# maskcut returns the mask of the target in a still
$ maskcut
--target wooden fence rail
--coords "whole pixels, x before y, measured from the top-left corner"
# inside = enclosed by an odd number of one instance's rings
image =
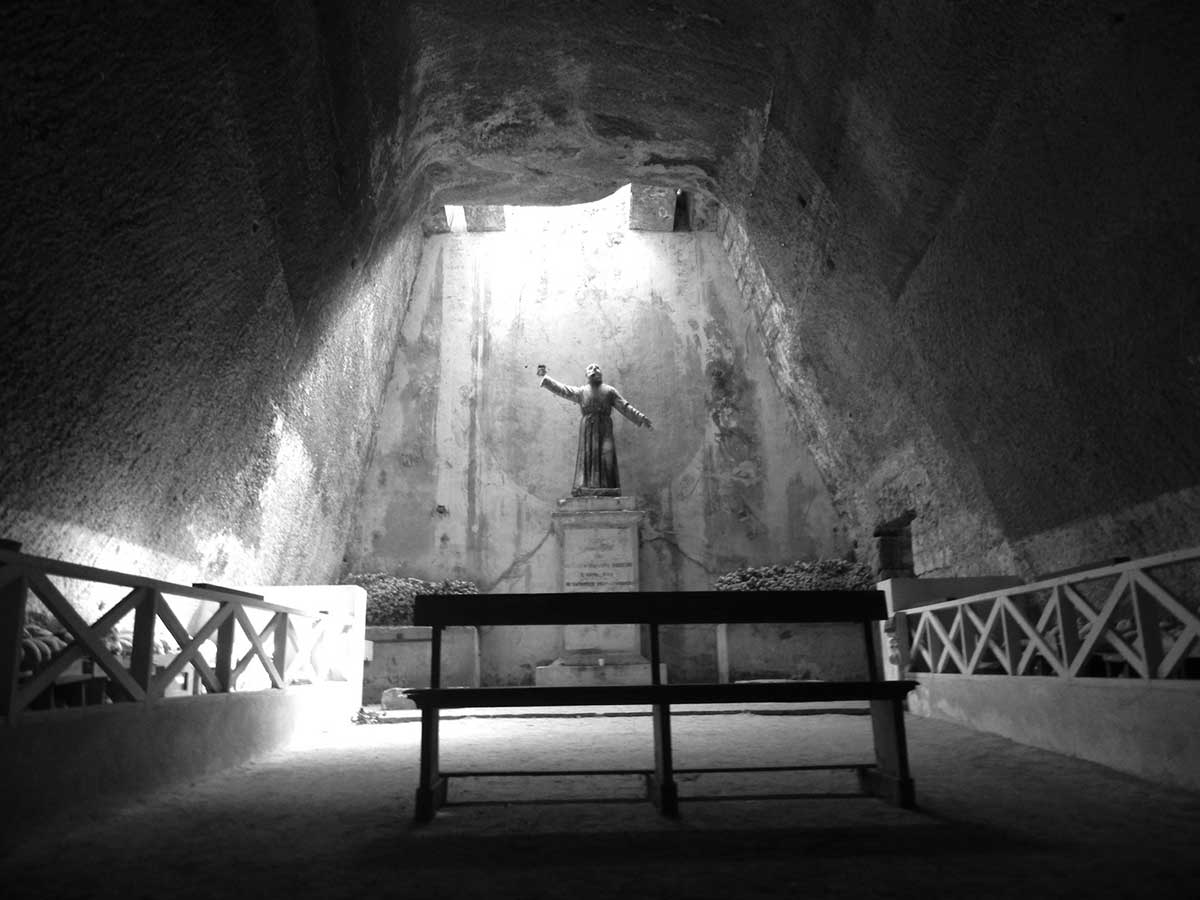
[[[308,635],[326,614],[268,602],[260,595],[208,584],[188,586],[24,554],[14,541],[0,543],[0,715],[12,723],[66,679],[82,662],[92,670],[88,680],[101,686],[99,702],[159,703],[182,673],[190,669],[194,677],[192,693],[223,693],[236,690],[239,682],[255,664],[274,690],[298,680],[316,680],[308,654],[303,653],[306,621]],[[119,587],[127,593],[94,621],[87,622],[52,578]],[[51,643],[30,633],[29,601],[32,594],[53,620],[57,634]],[[167,601],[168,596],[216,605],[208,617],[194,616],[190,632]],[[113,650],[111,636],[132,613],[127,655]],[[155,635],[161,627],[179,649],[171,654],[156,652],[166,643]],[[264,611],[271,616],[263,628],[254,625],[250,611]],[[238,643],[244,648],[241,657],[234,659]]]
[[[1200,677],[1200,551],[1198,547],[1041,580],[1034,583],[907,609],[895,613],[895,630],[901,671],[974,675],[1052,675],[1066,678],[1119,676],[1155,679]]]

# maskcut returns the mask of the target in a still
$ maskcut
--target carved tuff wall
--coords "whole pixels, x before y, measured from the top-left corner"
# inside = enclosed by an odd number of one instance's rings
[[[5,144],[0,158],[2,295],[0,530],[38,552],[208,580],[326,580],[339,570],[390,366],[411,367],[411,345],[395,350],[421,247],[416,222],[440,204],[592,202],[630,181],[710,195],[724,208],[720,237],[794,424],[865,552],[874,526],[909,514],[919,572],[1042,571],[1117,553],[1139,554],[1195,542],[1200,514],[1200,320],[1194,311],[1197,274],[1198,16],[1190,4],[859,2],[511,3],[314,0],[310,5],[16,3],[6,10],[0,48]]]
[[[461,82],[464,92],[423,119],[437,133],[439,197],[458,202],[499,202],[527,191],[539,197],[583,197],[618,165],[633,179],[711,192],[727,212],[721,231],[743,291],[766,337],[771,367],[809,446],[866,552],[875,526],[910,517],[918,573],[1040,572],[1114,554],[1139,554],[1194,542],[1200,517],[1197,351],[1200,323],[1189,311],[1194,299],[1196,233],[1189,212],[1196,190],[1197,109],[1189,98],[1198,63],[1189,48],[1199,32],[1196,13],[1168,4],[1139,3],[1112,10],[1089,3],[969,5],[815,2],[765,6],[724,4],[626,9],[611,18],[568,4],[541,4],[510,31],[512,42],[463,39],[465,35],[506,33],[503,24],[457,6],[418,5],[417,30],[427,42],[455,33],[471,54],[429,54],[424,87]],[[522,50],[520,71],[499,62],[515,46]]]
[[[542,213],[535,229],[436,235],[426,245],[360,505],[361,531],[347,555],[355,571],[396,571],[428,578],[466,577],[495,590],[555,590],[558,578],[551,514],[571,489],[580,409],[541,389],[534,371],[540,362],[565,384],[584,384],[586,364],[599,361],[607,381],[654,421],[654,430],[641,429],[613,414],[623,492],[637,497],[649,514],[642,530],[644,588],[709,588],[712,577],[737,566],[837,554],[845,549],[829,496],[810,456],[802,450],[715,232],[653,233],[628,229],[629,190],[580,212]]]
[[[65,4],[21,4],[7,11],[1,37],[5,148],[0,166],[2,287],[0,535],[23,541],[27,551],[176,579],[255,583],[327,581],[337,569],[421,235],[376,195],[396,195],[399,175],[381,151],[396,139],[399,85],[359,60],[354,35],[360,27],[397,32],[395,16],[360,12],[358,22],[323,8],[296,7],[285,18],[254,5]],[[373,57],[395,73],[404,60],[401,43]]]

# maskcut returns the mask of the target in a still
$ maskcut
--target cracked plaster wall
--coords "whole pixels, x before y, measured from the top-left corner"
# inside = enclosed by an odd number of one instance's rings
[[[705,192],[724,208],[723,240],[767,343],[771,372],[865,559],[872,561],[874,527],[911,514],[915,570],[922,574],[1035,574],[1117,555],[1142,555],[1189,545],[1198,538],[1197,318],[1187,312],[1194,298],[1197,107],[1192,101],[1200,17],[1184,3],[1136,2],[1112,8],[1080,0],[1054,4],[835,3],[802,0],[785,4],[624,5],[614,17],[567,2],[529,6],[509,31],[496,13],[463,4],[417,4],[414,22],[426,48],[452,34],[470,53],[426,52],[423,84],[433,196],[448,202],[489,203],[524,197],[564,202],[592,198],[621,179]],[[526,77],[502,61],[519,57]],[[440,84],[448,102],[431,102]]]
[[[550,521],[557,499],[570,493],[580,411],[539,387],[535,366],[544,362],[559,381],[580,385],[587,362],[600,361],[607,381],[654,421],[654,430],[640,429],[614,414],[623,493],[637,496],[647,515],[642,532],[642,585],[651,590],[708,588],[713,576],[743,565],[834,555],[843,549],[835,513],[811,457],[797,444],[780,395],[767,370],[761,339],[747,316],[723,249],[715,233],[645,233],[626,229],[627,212],[605,200],[584,221],[528,236],[518,231],[430,236],[382,414],[360,508],[358,535],[347,556],[355,571],[394,571],[426,578],[464,577],[491,591],[557,590],[557,551]]]

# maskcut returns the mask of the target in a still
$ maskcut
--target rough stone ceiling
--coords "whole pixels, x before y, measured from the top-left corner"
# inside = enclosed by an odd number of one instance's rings
[[[506,6],[474,3],[416,3],[410,14],[419,50],[411,75],[416,119],[410,125],[406,171],[425,174],[435,203],[553,204],[596,200],[628,181],[667,183],[716,195],[744,186],[770,105],[771,80],[759,31],[763,20],[748,16],[745,4],[524,4],[517,15]]]
[[[333,559],[356,471],[343,450],[349,433],[360,451],[396,323],[421,245],[418,224],[441,205],[561,204],[595,200],[628,182],[689,190],[720,202],[733,269],[750,276],[777,382],[819,463],[863,529],[913,509],[930,568],[1010,565],[999,549],[1062,561],[1106,534],[1114,552],[1173,547],[1195,527],[1198,452],[1196,268],[1196,4],[1133,0],[1115,7],[1084,0],[947,3],[942,0],[593,0],[313,0],[309,3],[95,4],[27,0],[7,7],[0,54],[7,127],[3,165],[5,312],[15,324],[3,389],[14,461],[0,481],[24,534],[51,533],[66,519],[138,543],[201,521],[210,532],[241,520],[238,541],[256,538],[275,419],[301,422],[295,437],[314,453],[328,526],[323,558]],[[313,413],[309,399],[336,384],[339,400]],[[236,398],[241,436],[231,437],[228,397]],[[246,486],[230,486],[221,473],[247,470]],[[300,573],[299,563],[273,561],[271,572]]]
[[[1011,64],[1012,36],[1024,14],[999,4],[946,11],[858,3],[701,1],[682,3],[484,3],[465,0],[418,0],[402,7],[406,48],[404,109],[372,162],[402,184],[394,211],[419,217],[440,204],[560,204],[594,201],[629,181],[681,188],[710,196],[736,212],[749,205],[767,142],[784,142],[801,188],[795,196],[757,201],[807,204],[818,192],[833,199],[850,241],[863,245],[881,282],[896,296],[924,252],[989,127]]]

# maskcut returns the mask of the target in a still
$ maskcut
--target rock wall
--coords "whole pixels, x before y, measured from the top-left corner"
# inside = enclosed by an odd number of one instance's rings
[[[782,398],[768,370],[761,339],[747,316],[726,255],[715,232],[648,233],[628,230],[628,189],[575,213],[573,209],[525,212],[534,222],[502,232],[431,235],[403,331],[361,503],[359,533],[346,556],[354,571],[397,571],[432,579],[454,577],[475,580],[484,591],[556,590],[558,573],[551,513],[572,485],[579,409],[539,387],[535,369],[540,362],[565,384],[583,384],[586,363],[599,361],[609,382],[655,423],[649,431],[614,415],[622,488],[646,509],[641,566],[645,589],[708,589],[712,577],[739,566],[835,554],[845,549],[837,518],[814,463],[799,443]]]
[[[1187,313],[1196,277],[1195,231],[1188,211],[1197,185],[1195,103],[1197,15],[1183,5],[1143,2],[1111,9],[1079,0],[1045,10],[1040,4],[830,3],[813,1],[782,4],[699,3],[685,7],[637,6],[608,17],[567,2],[524,7],[514,26],[462,4],[417,4],[413,20],[424,75],[417,97],[434,197],[449,203],[589,199],[617,178],[707,192],[724,206],[723,240],[766,342],[773,375],[866,559],[874,560],[873,531],[884,523],[911,519],[914,567],[921,574],[1035,573],[1119,554],[1138,555],[1194,543],[1198,532],[1196,317]],[[450,36],[472,51],[459,56],[445,50]]]
[[[243,583],[329,581],[336,574],[399,324],[421,247],[419,229],[405,226],[400,200],[404,188],[385,151],[398,137],[401,83],[371,69],[402,70],[404,45],[363,44],[381,31],[399,34],[399,19],[383,5],[343,12],[330,3],[278,11],[262,5],[29,4],[7,8],[2,37],[5,148],[0,173],[6,210],[0,225],[4,350],[0,357],[0,406],[4,411],[3,464],[0,468],[0,534],[23,542],[28,552],[180,580]],[[381,192],[392,208],[373,202]]]
[[[415,223],[443,204],[592,202],[627,182],[684,189],[721,204],[721,239],[764,345],[765,374],[786,399],[786,414],[762,413],[755,439],[806,444],[865,558],[876,526],[911,516],[915,568],[926,575],[1045,571],[1117,554],[1138,555],[1194,543],[1200,533],[1200,322],[1195,315],[1198,78],[1200,18],[1190,5],[1144,0],[1111,7],[1080,0],[947,5],[936,0],[580,4],[571,0],[491,5],[461,0],[317,1],[301,6],[12,3],[0,39],[3,111],[0,406],[5,411],[0,531],[33,551],[172,577],[251,582],[328,579],[338,569],[359,491],[377,487],[361,478],[422,243]],[[706,405],[723,393],[742,410],[741,382],[717,376],[748,338],[707,335],[697,351]],[[660,522],[678,527],[681,491],[622,433]],[[451,494],[478,512],[490,503],[482,474],[529,471],[483,453]],[[501,575],[487,540],[451,533],[444,563]],[[465,514],[428,494],[430,446],[399,492]],[[414,415],[447,416],[415,374],[404,389]],[[710,565],[687,541],[671,543],[669,572]],[[612,373],[645,406],[654,374],[643,369]],[[675,313],[634,313],[636,350]],[[690,450],[717,444],[697,427],[678,464],[708,477]],[[752,493],[713,450],[730,478],[722,504]],[[742,523],[727,525],[733,557],[750,552]],[[433,353],[410,322],[402,355]],[[525,525],[499,558],[518,559],[530,549]],[[511,507],[500,521],[521,523],[531,507]],[[486,383],[475,402],[501,403]],[[438,314],[422,294],[420,322]],[[720,417],[704,430],[744,427]]]
[[[1118,10],[1082,3],[1059,4],[1052,12],[1019,3],[945,7],[807,3],[777,23],[772,61],[776,86],[751,196],[733,198],[722,230],[740,280],[773,349],[772,368],[836,497],[866,544],[873,527],[910,515],[917,574],[1035,573],[1120,555],[1136,556],[1192,545],[1200,536],[1198,370],[1199,320],[1193,315],[1197,235],[1189,212],[1197,190],[1197,107],[1188,99],[1199,68],[1192,47],[1200,29],[1196,14],[1165,4],[1137,4]]]
[[[1200,321],[1195,312],[1199,239],[1194,213],[1200,190],[1200,110],[1191,98],[1200,70],[1193,48],[1200,35],[1196,13],[1165,3],[1110,10],[1076,4],[1024,22],[1023,39],[1014,50],[1014,77],[960,193],[899,301],[905,323],[926,361],[916,397],[939,404],[938,437],[972,462],[1004,533],[1020,559],[1042,572],[1117,555],[1136,556],[1194,545],[1200,537]]]

